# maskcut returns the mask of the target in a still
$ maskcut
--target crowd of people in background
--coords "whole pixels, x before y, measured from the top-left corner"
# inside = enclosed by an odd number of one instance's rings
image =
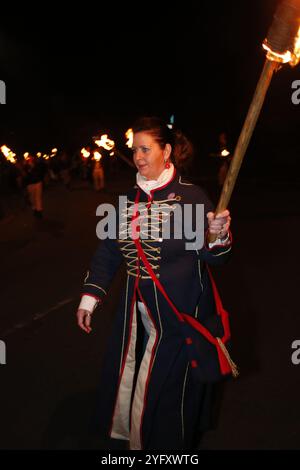
[[[48,186],[59,182],[63,184],[66,189],[72,191],[72,182],[79,179],[85,181],[96,191],[103,191],[105,188],[107,177],[114,177],[118,173],[120,166],[120,161],[117,156],[112,156],[103,151],[97,155],[90,147],[86,147],[86,151],[91,155],[94,153],[93,157],[84,158],[81,149],[71,153],[64,150],[58,151],[53,157],[45,159],[41,156],[30,154],[25,158],[16,159],[14,163],[8,161],[0,151],[0,194],[14,190],[19,192],[22,196],[26,205],[30,206],[33,214],[35,218],[40,219],[43,217],[43,189]],[[212,164],[214,162],[216,182],[220,189],[224,183],[232,157],[231,153],[228,150],[227,134],[224,132],[220,132],[217,139],[217,144],[214,152],[209,154],[210,159]],[[3,215],[0,202],[0,220]]]
[[[118,171],[119,164],[116,157],[107,156],[102,154],[99,158],[84,158],[79,150],[71,155],[64,151],[57,152],[55,156],[47,159],[29,154],[26,158],[18,159],[13,163],[6,160],[4,156],[0,153],[0,185],[1,193],[16,191],[23,197],[26,204],[31,207],[33,215],[40,220],[43,216],[43,189],[51,184],[62,183],[67,190],[72,191],[72,182],[79,179],[85,181],[96,191],[101,191],[105,189],[105,175],[115,175]]]

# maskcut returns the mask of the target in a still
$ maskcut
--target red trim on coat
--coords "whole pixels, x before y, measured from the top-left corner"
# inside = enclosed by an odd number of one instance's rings
[[[224,308],[218,291],[210,269],[207,266],[207,270],[209,274],[212,286],[214,298],[218,315],[221,316],[224,330],[224,336],[221,338],[223,342],[225,342],[229,340],[231,336],[230,331],[229,321],[229,317],[228,313]]]
[[[173,174],[169,181],[162,186],[151,190],[150,189],[151,199],[153,199],[153,193],[156,191],[162,190],[163,189],[171,183],[175,178],[176,174],[176,169],[174,165],[174,169]]]

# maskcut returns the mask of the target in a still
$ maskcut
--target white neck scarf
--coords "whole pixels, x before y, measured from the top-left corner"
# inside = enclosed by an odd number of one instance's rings
[[[137,184],[146,194],[150,195],[150,191],[165,185],[166,184],[173,178],[174,172],[174,166],[171,162],[170,164],[170,168],[167,168],[162,171],[157,180],[148,180],[138,172],[137,172],[136,176],[136,180]]]

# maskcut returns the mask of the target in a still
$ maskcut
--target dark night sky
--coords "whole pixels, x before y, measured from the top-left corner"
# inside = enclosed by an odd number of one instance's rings
[[[145,4],[138,15],[137,8],[116,6],[94,9],[80,5],[80,9],[70,11],[68,16],[60,16],[55,9],[34,17],[30,15],[2,18],[0,33],[0,79],[5,80],[7,88],[7,104],[0,108],[1,138],[18,150],[56,145],[71,147],[84,145],[88,137],[98,130],[108,131],[116,140],[123,139],[123,133],[138,114],[161,114],[167,118],[174,112],[177,124],[193,138],[201,152],[208,152],[215,143],[216,137],[223,128],[227,131],[233,146],[239,133],[265,59],[261,44],[270,25],[277,0],[262,0],[224,1],[215,2],[182,2],[181,6],[173,7],[167,12],[162,12],[155,3]],[[291,82],[300,78],[300,68],[292,69],[287,65],[273,79],[263,111],[251,144],[268,153],[277,138],[276,151],[285,146],[287,135],[290,140],[291,154],[298,153],[297,132],[300,108],[291,103]],[[279,132],[284,137],[278,142]]]

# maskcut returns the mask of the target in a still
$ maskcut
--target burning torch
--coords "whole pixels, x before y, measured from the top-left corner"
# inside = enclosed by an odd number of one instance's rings
[[[14,152],[5,145],[2,145],[0,149],[4,156],[5,156],[6,160],[13,164],[17,163],[16,162],[16,158],[15,160],[16,154]]]
[[[265,63],[260,77],[251,103],[229,167],[216,210],[216,215],[227,208],[243,159],[252,135],[274,72],[278,70],[281,64],[288,63],[292,66],[297,65],[300,59],[300,0],[283,0],[278,6],[275,12],[274,17],[266,38],[263,43],[263,48],[267,51]],[[213,242],[216,238],[216,234],[209,234],[209,242]]]
[[[117,156],[126,162],[129,166],[134,167],[135,167],[132,161],[124,155],[117,149],[116,148],[115,143],[113,140],[109,139],[107,134],[103,134],[98,140],[97,137],[94,141],[96,145],[110,151],[111,156],[115,154]]]

